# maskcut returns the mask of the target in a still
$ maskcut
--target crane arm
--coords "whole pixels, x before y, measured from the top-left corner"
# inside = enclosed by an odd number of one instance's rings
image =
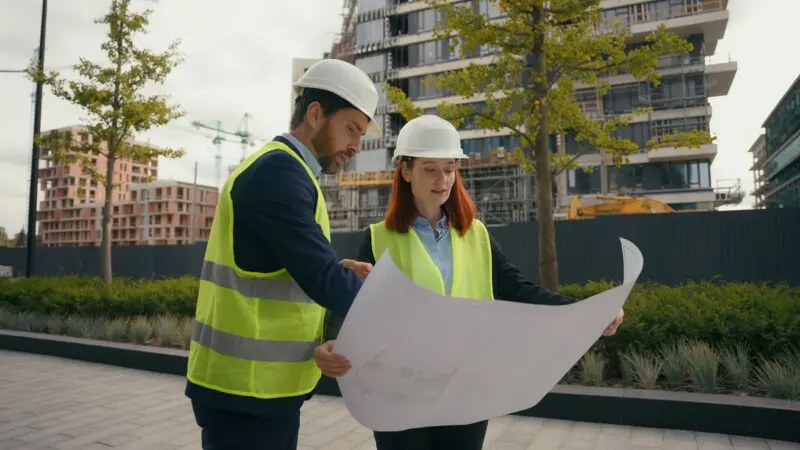
[[[241,137],[240,132],[233,132],[225,130],[222,126],[220,121],[209,122],[197,121],[193,121],[191,124],[197,128],[203,128],[211,130],[220,133]]]

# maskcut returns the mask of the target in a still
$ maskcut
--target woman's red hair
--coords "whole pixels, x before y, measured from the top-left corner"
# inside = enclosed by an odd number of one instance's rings
[[[385,227],[399,233],[407,233],[411,225],[419,214],[413,200],[413,196],[410,183],[402,177],[402,170],[403,164],[401,163],[394,172],[391,191],[387,213],[385,217]],[[455,169],[455,180],[449,197],[443,206],[448,218],[450,226],[457,229],[462,236],[468,231],[472,224],[476,214],[476,208],[468,192],[464,186],[458,169]],[[413,164],[413,158],[403,159],[411,168]]]

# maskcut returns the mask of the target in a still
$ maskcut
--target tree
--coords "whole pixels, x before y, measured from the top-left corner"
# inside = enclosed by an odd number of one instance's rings
[[[23,227],[15,236],[13,240],[13,246],[19,248],[26,247],[27,243],[27,235],[25,230]]]
[[[504,17],[492,19],[464,4],[452,4],[447,0],[426,0],[442,17],[434,31],[435,39],[449,39],[451,51],[458,51],[462,59],[482,49],[492,49],[493,59],[489,64],[472,63],[467,68],[434,76],[428,82],[472,102],[485,98],[485,104],[479,109],[470,104],[440,103],[437,107],[439,114],[458,126],[466,119],[473,119],[477,127],[495,130],[505,130],[521,141],[521,148],[515,150],[514,155],[527,170],[535,171],[538,227],[540,281],[547,289],[558,290],[558,273],[553,215],[552,177],[573,166],[580,155],[560,155],[550,148],[550,136],[574,133],[578,141],[588,142],[618,165],[628,161],[628,156],[641,150],[637,143],[613,135],[615,130],[639,115],[649,112],[651,108],[640,108],[627,115],[597,119],[587,118],[576,98],[576,85],[580,83],[593,88],[600,99],[609,89],[607,78],[624,72],[657,85],[660,79],[656,69],[660,57],[686,54],[692,50],[691,44],[678,36],[668,33],[663,25],[637,45],[631,45],[632,33],[618,22],[609,27],[602,20],[601,0],[490,0],[490,5],[503,13]],[[698,131],[674,133],[666,141],[663,136],[647,143],[644,151],[663,145],[696,148],[714,140],[708,132]],[[403,116],[410,119],[422,113],[399,88],[388,86],[388,96]]]
[[[10,246],[10,242],[8,236],[8,235],[4,227],[0,227],[0,247],[6,247]]]
[[[115,163],[122,160],[147,162],[161,157],[178,158],[185,153],[180,149],[154,148],[133,142],[133,135],[160,126],[184,115],[176,106],[171,106],[164,95],[147,95],[145,91],[149,84],[162,85],[169,74],[182,60],[177,54],[178,42],[174,42],[161,54],[135,46],[134,37],[147,32],[151,10],[138,13],[130,9],[131,0],[112,0],[109,11],[94,23],[106,25],[108,29],[105,42],[100,46],[108,59],[104,65],[81,58],[73,68],[80,77],[81,81],[67,81],[55,72],[45,73],[33,63],[28,72],[32,79],[41,80],[50,87],[54,95],[81,107],[88,115],[86,129],[91,139],[77,139],[69,132],[52,132],[40,138],[40,147],[52,150],[54,159],[61,164],[79,163],[84,173],[105,187],[105,199],[102,218],[102,275],[105,283],[110,283],[112,278],[110,225],[112,212],[112,198]],[[97,155],[105,156],[108,163],[104,172],[91,161]]]

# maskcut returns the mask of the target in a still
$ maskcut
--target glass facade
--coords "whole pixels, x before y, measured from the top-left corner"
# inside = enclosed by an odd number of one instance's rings
[[[355,65],[364,71],[365,73],[370,74],[383,73],[386,69],[386,54],[381,53],[369,56],[362,58],[356,58]]]
[[[457,40],[451,50],[451,42],[456,38],[451,38],[444,40],[433,40],[410,45],[405,47],[397,48],[393,50],[393,59],[395,68],[416,67],[428,65],[460,59],[461,57],[460,47]]]
[[[702,12],[703,8],[703,0],[659,0],[650,2],[608,9],[604,10],[603,17],[608,24],[612,25],[618,20],[622,26],[628,27],[633,23],[661,21]]]
[[[378,149],[376,150],[363,150],[348,162],[353,163],[349,171],[366,172],[382,171],[389,167],[391,157],[389,151],[386,149]]]
[[[499,148],[503,148],[510,151],[515,148],[519,147],[520,141],[518,137],[512,136],[498,136],[494,137],[470,139],[461,140],[462,147],[465,153],[470,154],[488,154],[491,150],[495,150]]]
[[[360,46],[365,44],[381,42],[384,38],[384,21],[381,19],[367,22],[356,24],[356,44]]]
[[[772,179],[774,177],[793,163],[800,160],[800,134],[799,134],[789,143],[773,158],[764,166],[764,174],[768,179]]]
[[[677,133],[683,133],[698,130],[709,131],[709,122],[710,118],[707,116],[694,116],[671,119],[655,120],[648,122],[633,123],[619,127],[611,134],[615,137],[631,140],[639,145],[643,149],[647,143],[653,138],[664,137]],[[575,154],[596,153],[596,148],[585,142],[578,142],[574,133],[570,133],[566,135],[565,145],[567,154]]]
[[[357,0],[357,9],[359,13],[365,12],[378,9],[382,9],[386,7],[389,1],[396,1],[394,0]]]
[[[800,79],[798,79],[790,89],[784,98],[767,120],[765,124],[767,149],[767,155],[770,155],[780,149],[788,139],[800,130]]]
[[[765,122],[766,152],[771,159],[765,164],[763,172],[768,180],[767,195],[765,203],[768,208],[800,207],[800,76],[793,84]]]
[[[798,179],[769,196],[766,200],[766,204],[767,208],[800,208],[800,177]]]
[[[710,174],[710,163],[704,159],[695,161],[665,162],[624,165],[620,167],[611,166],[606,168],[608,177],[608,192],[621,194],[628,193],[639,193],[671,191],[702,190],[711,189]],[[569,170],[567,178],[569,195],[601,193],[602,166],[593,166],[589,170],[583,169]]]
[[[390,18],[392,31],[392,36],[398,36],[428,32],[433,31],[434,27],[441,17],[441,13],[432,9],[425,9],[427,10],[416,11],[403,15],[394,16]],[[504,15],[496,4],[487,0],[482,0],[471,2],[474,10],[492,19],[503,17]]]

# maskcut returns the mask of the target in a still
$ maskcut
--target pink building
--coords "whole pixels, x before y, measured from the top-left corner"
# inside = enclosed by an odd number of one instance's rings
[[[110,227],[113,245],[180,245],[208,239],[218,196],[216,187],[198,185],[172,180],[155,180],[158,174],[157,161],[142,164],[127,160],[115,162],[114,187],[112,191],[112,218]],[[101,240],[102,210],[105,199],[105,187],[83,172],[79,164],[62,165],[53,160],[52,151],[42,149],[42,166],[39,171],[41,189],[45,193],[37,211],[38,233],[42,236],[42,246],[98,246]],[[58,131],[71,130],[76,138],[85,142],[91,138],[83,127],[69,127]],[[95,170],[105,174],[108,159],[98,154],[92,160]]]

